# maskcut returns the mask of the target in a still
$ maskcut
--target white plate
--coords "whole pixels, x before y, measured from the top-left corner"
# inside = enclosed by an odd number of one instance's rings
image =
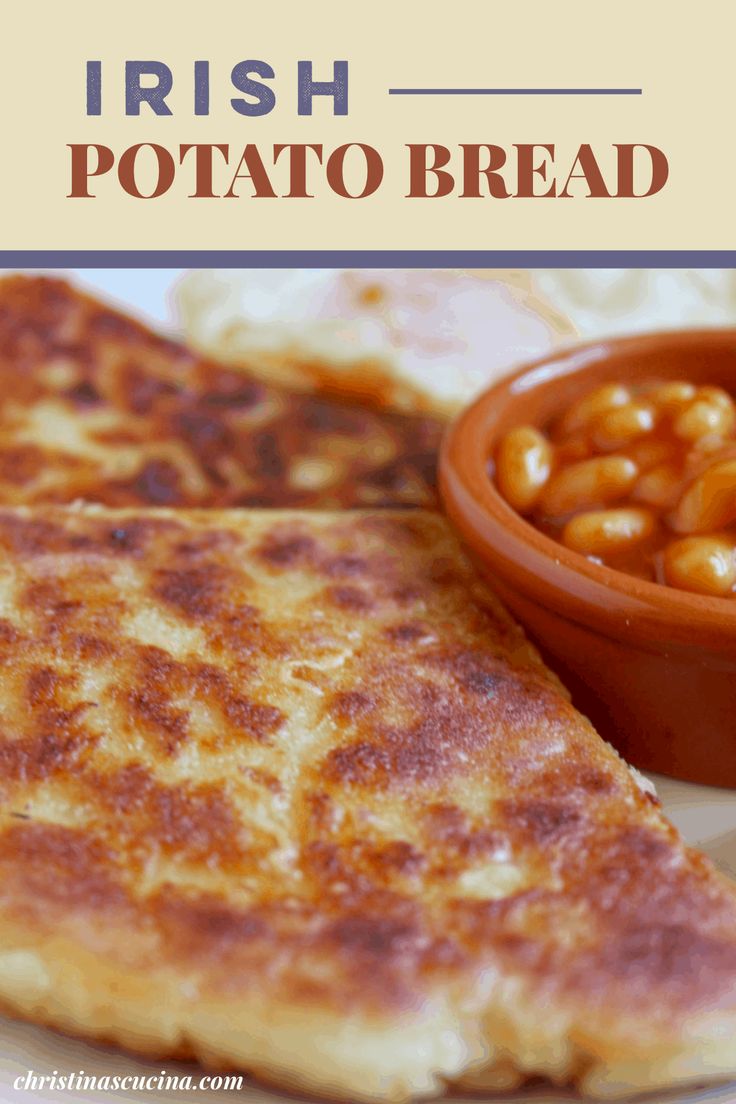
[[[299,1104],[298,1099],[248,1083],[241,1092],[161,1090],[136,1092],[82,1092],[75,1090],[46,1088],[32,1092],[14,1088],[14,1082],[31,1070],[37,1075],[66,1074],[82,1071],[89,1075],[156,1075],[164,1067],[168,1074],[200,1076],[196,1068],[173,1063],[155,1064],[139,1061],[112,1050],[86,1045],[42,1029],[0,1019],[0,1102],[6,1104],[90,1104],[144,1104],[145,1100],[160,1104],[224,1104],[228,1100],[242,1104]],[[662,778],[654,778],[666,812],[688,842],[707,852],[724,872],[736,879],[736,792],[686,784]],[[491,1097],[469,1096],[445,1098],[444,1104],[530,1104],[568,1104],[581,1099],[573,1094],[543,1089],[535,1089],[513,1094],[499,1094]],[[736,1104],[736,1083],[714,1087],[694,1089],[674,1094],[638,1097],[638,1104]]]

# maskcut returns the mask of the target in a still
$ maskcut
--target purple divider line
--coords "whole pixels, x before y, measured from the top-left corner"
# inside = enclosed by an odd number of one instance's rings
[[[643,88],[388,88],[388,95],[420,96],[425,95],[498,95],[502,96],[513,95],[538,95],[543,96],[566,95],[570,96],[579,95],[583,96],[606,95],[614,96],[625,95],[643,95]]]
[[[699,267],[704,268],[736,268],[736,250],[0,250],[0,266],[7,268],[59,268],[82,267],[123,268],[215,267],[224,268],[300,268],[324,267],[389,268],[493,268],[499,267],[618,268],[628,267],[653,268]]]

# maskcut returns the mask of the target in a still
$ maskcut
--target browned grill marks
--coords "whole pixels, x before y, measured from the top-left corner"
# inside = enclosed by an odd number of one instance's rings
[[[623,766],[574,710],[459,553],[445,524],[436,515],[183,511],[136,512],[35,507],[33,512],[0,509],[4,605],[0,628],[3,699],[0,717],[0,920],[38,943],[60,939],[134,979],[173,977],[205,1001],[265,1001],[343,1017],[396,1017],[457,991],[470,1000],[479,976],[510,978],[540,1007],[574,1011],[576,1029],[606,1042],[617,1023],[659,1024],[676,1033],[696,1009],[735,1011],[736,908],[733,891],[685,851]],[[219,379],[213,409],[254,409]],[[27,352],[48,337],[34,333],[21,339]],[[176,392],[150,401],[177,403]]]
[[[368,410],[336,400],[292,393],[197,357],[183,347],[106,308],[60,281],[44,278],[10,277],[0,282],[0,503],[95,501],[112,506],[226,506],[230,505],[351,507],[399,504],[429,506],[437,504],[435,468],[442,426],[429,419]],[[292,477],[293,457],[319,463],[323,481],[313,486]],[[79,441],[69,444],[69,431],[56,442],[53,432],[61,417]],[[46,410],[41,425],[35,419]]]

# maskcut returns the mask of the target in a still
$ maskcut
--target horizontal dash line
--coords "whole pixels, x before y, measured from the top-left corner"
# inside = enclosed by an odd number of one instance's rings
[[[540,96],[569,95],[591,96],[596,95],[642,95],[644,91],[640,88],[389,88],[388,95],[482,95],[536,95]]]

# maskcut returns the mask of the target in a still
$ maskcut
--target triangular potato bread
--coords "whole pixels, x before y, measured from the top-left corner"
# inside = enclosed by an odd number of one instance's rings
[[[353,1099],[392,1100],[441,1092],[447,1082],[506,1085],[538,1073],[604,1096],[727,1074],[736,1070],[736,891],[701,856],[687,851],[645,787],[570,704],[565,693],[464,559],[442,518],[427,512],[145,511],[39,508],[0,511],[0,1001],[13,1014],[163,1058],[184,1055],[254,1073],[274,1083]]]
[[[246,506],[335,508],[436,505],[436,461],[442,426],[431,418],[368,409],[360,405],[290,391],[203,358],[57,279],[12,276],[0,280],[0,502],[8,504],[59,503],[87,500],[112,506],[219,507]]]

